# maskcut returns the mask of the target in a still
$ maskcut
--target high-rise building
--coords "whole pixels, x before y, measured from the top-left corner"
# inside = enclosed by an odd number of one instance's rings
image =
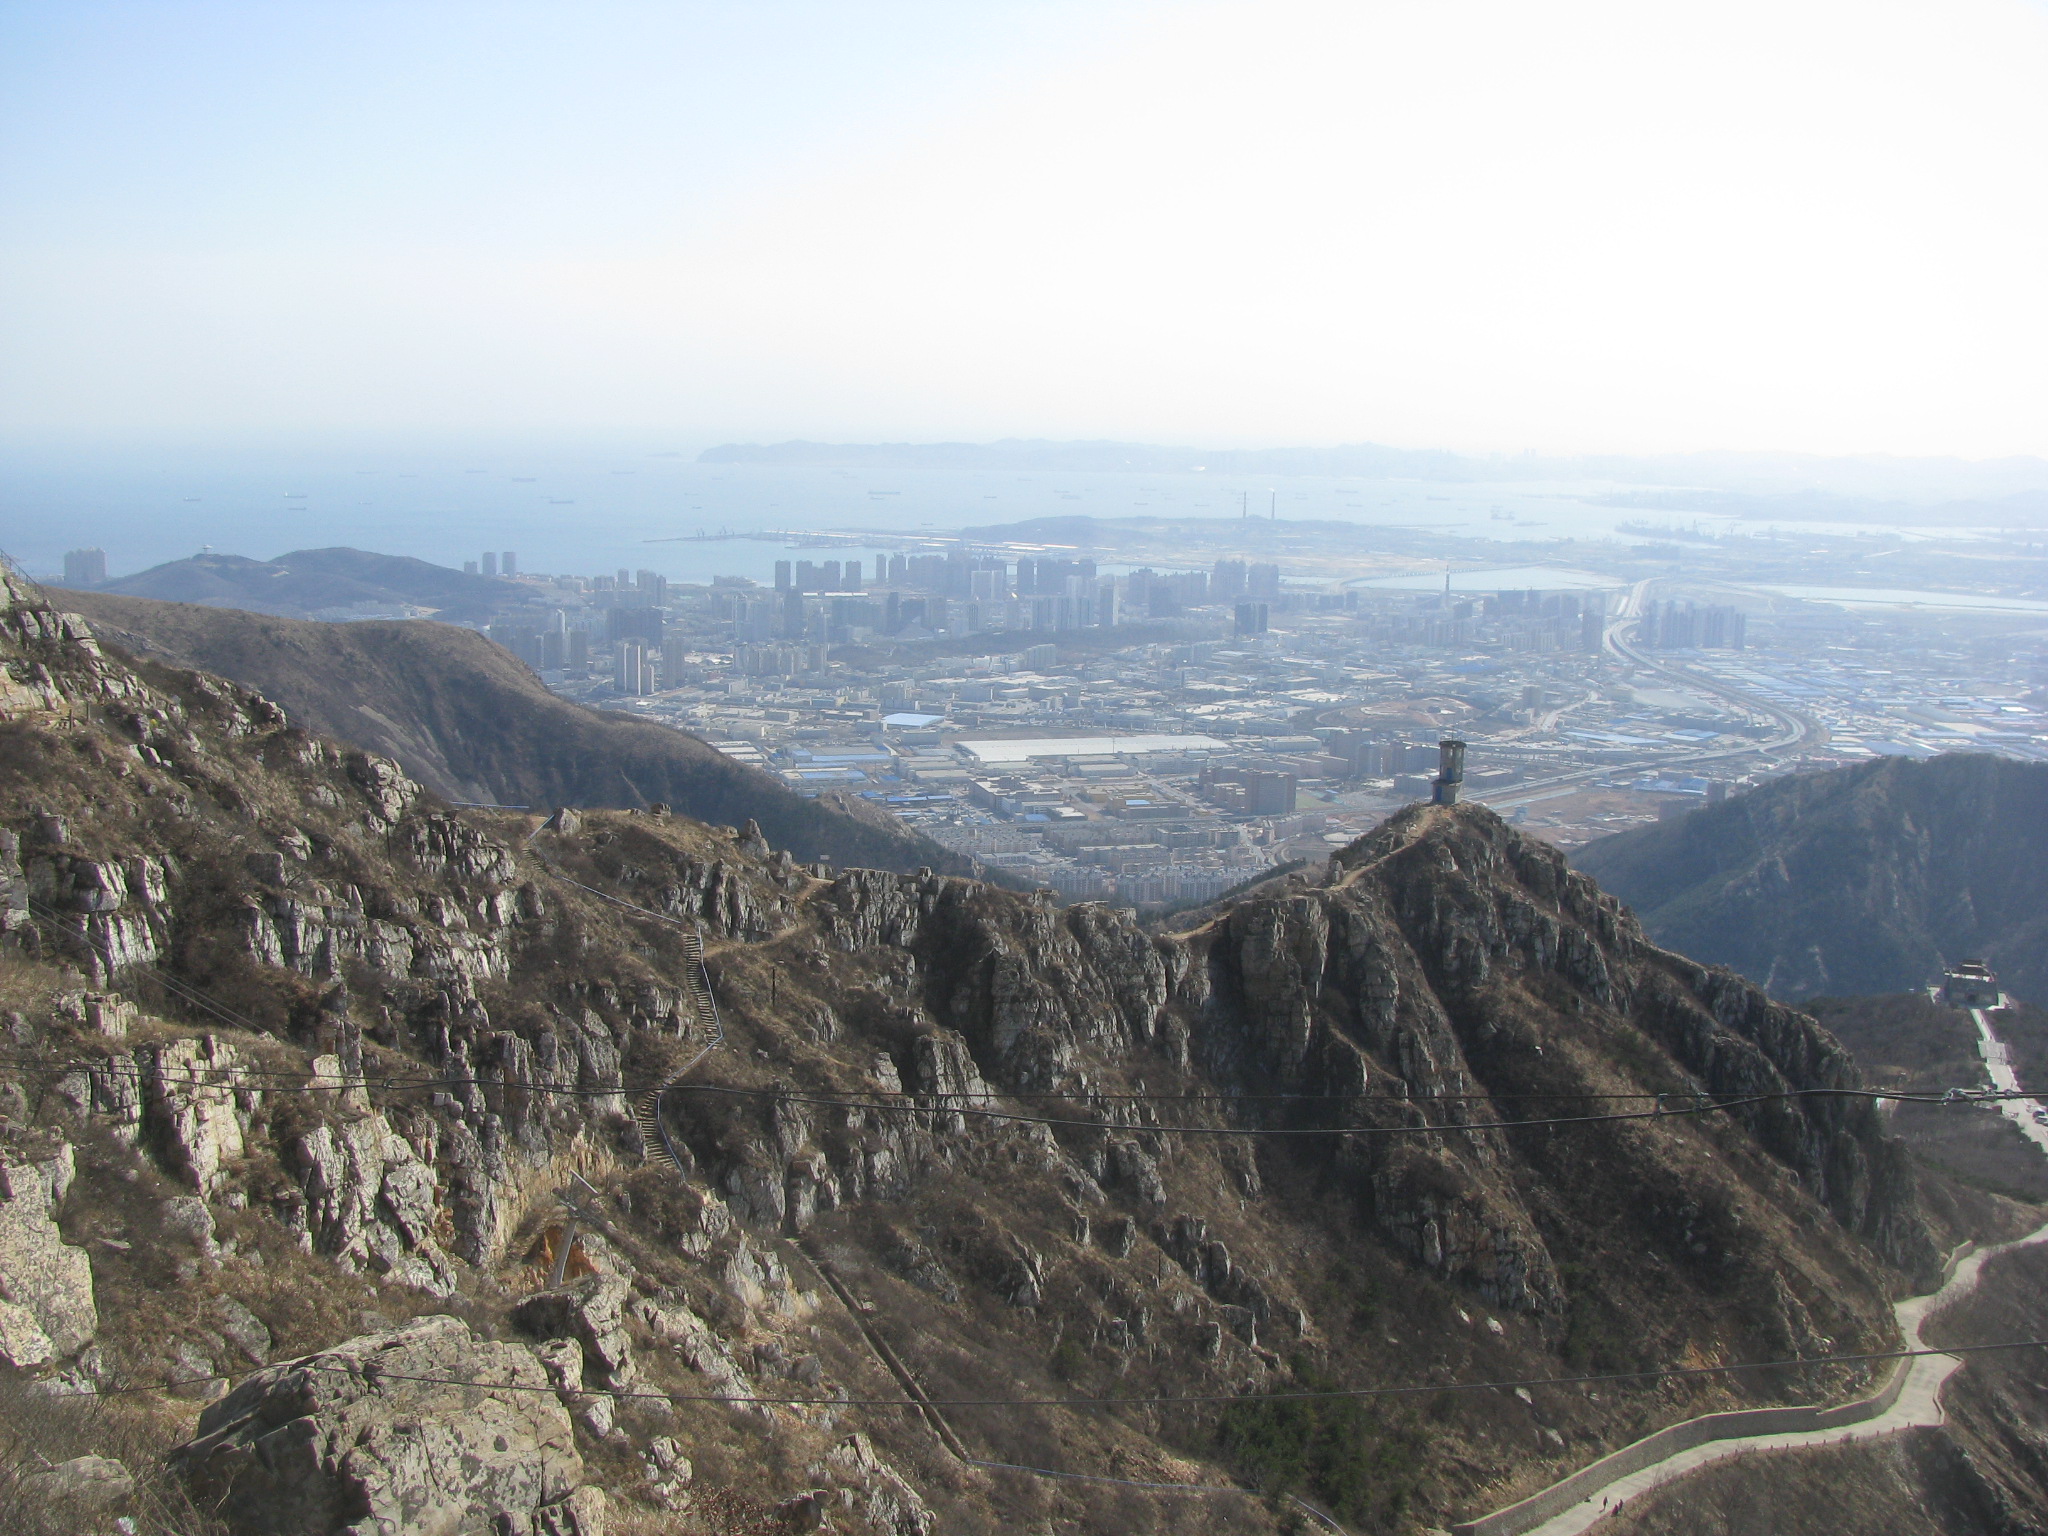
[[[1662,648],[1744,648],[1746,639],[1746,616],[1741,610],[1726,606],[1698,607],[1690,602],[1682,606],[1674,600],[1660,604],[1652,604],[1644,617],[1640,638],[1644,643]]]
[[[656,691],[656,669],[658,658],[638,640],[626,640],[618,646],[615,654],[614,685],[619,693],[631,696],[649,695]]]
[[[1704,610],[1701,646],[1709,648],[1744,648],[1746,635],[1746,615],[1740,610],[1731,607],[1713,606]]]
[[[463,573],[474,577],[480,573],[480,565],[478,560],[471,559],[463,562]]]
[[[1247,808],[1252,815],[1271,815],[1292,814],[1297,808],[1298,781],[1294,773],[1254,771],[1246,774]]]
[[[1277,600],[1280,595],[1280,581],[1278,565],[1273,564],[1253,564],[1248,567],[1246,578],[1245,595],[1250,599],[1270,601]]]
[[[480,567],[480,574],[486,577],[496,577],[498,573],[498,554],[493,551],[486,551],[481,554]]]
[[[106,559],[103,551],[95,546],[68,551],[64,557],[64,572],[65,586],[73,588],[95,588],[106,581]]]
[[[512,551],[503,551],[500,555],[500,573],[506,577],[516,576],[518,570],[516,553]]]
[[[844,562],[840,591],[863,591],[864,585],[862,577],[862,562],[859,558]]]
[[[774,565],[774,585],[777,591],[788,591],[792,584],[792,562],[788,560],[777,560]]]
[[[1235,633],[1240,636],[1264,635],[1269,629],[1269,605],[1264,602],[1240,602],[1235,605]]]
[[[636,641],[646,648],[653,649],[661,647],[665,639],[666,610],[658,607],[636,605],[608,609],[606,615],[606,639],[615,647],[626,641]]]
[[[1230,559],[1220,559],[1215,562],[1211,578],[1210,589],[1211,596],[1218,602],[1234,602],[1246,594],[1247,568],[1245,561]]]

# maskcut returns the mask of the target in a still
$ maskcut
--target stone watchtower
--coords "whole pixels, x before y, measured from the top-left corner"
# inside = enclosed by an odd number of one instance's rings
[[[1432,803],[1438,805],[1454,805],[1458,803],[1463,784],[1466,743],[1460,740],[1444,740],[1439,743],[1440,757],[1439,773],[1432,783]]]
[[[1943,1000],[1950,1006],[1961,1008],[1997,1008],[2004,1005],[1996,974],[1981,959],[1966,959],[1945,970],[1942,990]]]

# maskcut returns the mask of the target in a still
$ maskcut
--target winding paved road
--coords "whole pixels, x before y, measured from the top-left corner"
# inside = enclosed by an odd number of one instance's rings
[[[1538,1524],[1514,1528],[1529,1536],[1577,1536],[1639,1496],[1718,1460],[1761,1451],[1789,1450],[1884,1438],[1910,1428],[1937,1426],[1943,1422],[1940,1390],[1963,1363],[1957,1356],[1931,1355],[1906,1360],[1900,1367],[1909,1374],[1897,1400],[1889,1409],[1861,1423],[1808,1432],[1776,1433],[1716,1441],[1674,1454],[1639,1471],[1618,1478],[1575,1505]],[[1937,1313],[1975,1288],[1987,1262],[2016,1248],[2048,1242],[2048,1224],[2012,1242],[1968,1253],[1939,1290],[1896,1303],[1895,1311],[1902,1336],[1923,1348],[1922,1328]],[[1980,1052],[1995,1087],[2018,1092],[2018,1080],[1984,1010],[1972,1009],[1980,1038]],[[2048,1129],[2036,1121],[2037,1099],[2006,1100],[2000,1108],[2047,1155]]]
[[[1994,1088],[2018,1094],[2023,1087],[2010,1060],[2009,1048],[1997,1039],[1984,1009],[1969,1009],[1979,1033],[1979,1050]],[[2033,1099],[2008,1099],[1999,1104],[2000,1112],[2017,1126],[2022,1133],[2048,1156],[2048,1128],[2035,1118],[2040,1103]]]

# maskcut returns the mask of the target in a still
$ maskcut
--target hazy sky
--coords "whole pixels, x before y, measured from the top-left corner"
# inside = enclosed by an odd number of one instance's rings
[[[372,434],[658,434],[670,439],[1105,436],[1220,444],[1365,440],[1484,449],[1784,448],[1965,454],[2048,453],[2048,6],[2017,0],[1719,0],[1120,3],[1116,0],[479,4],[0,0],[0,430],[16,442]]]

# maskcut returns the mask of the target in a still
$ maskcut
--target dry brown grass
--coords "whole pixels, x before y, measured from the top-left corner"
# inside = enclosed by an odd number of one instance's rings
[[[187,1419],[139,1398],[57,1398],[34,1391],[19,1381],[0,1382],[0,1536],[80,1536],[84,1532],[113,1531],[116,1518],[127,1516],[138,1536],[222,1536],[226,1528],[192,1504],[183,1487],[165,1465],[165,1453],[186,1434]],[[97,1510],[55,1505],[24,1490],[25,1481],[49,1467],[87,1454],[119,1460],[135,1479],[135,1491],[120,1503]]]

